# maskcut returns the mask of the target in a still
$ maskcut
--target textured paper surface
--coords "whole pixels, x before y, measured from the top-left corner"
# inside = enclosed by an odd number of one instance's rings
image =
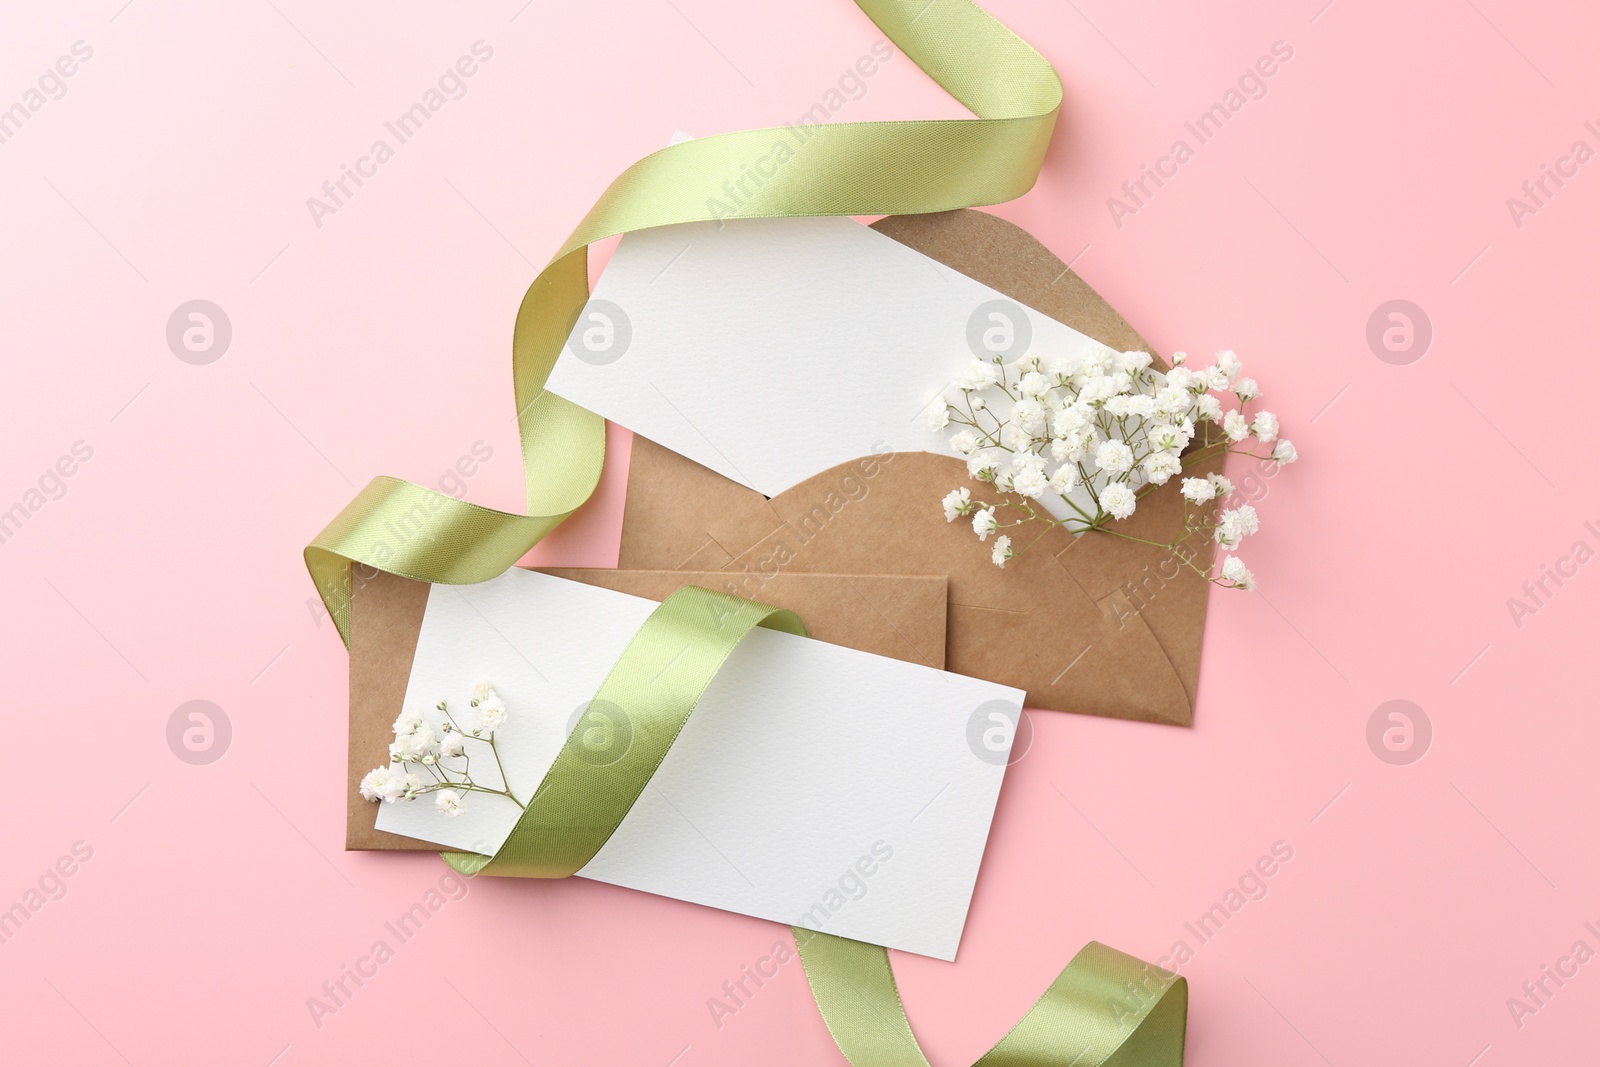
[[[1016,725],[1024,695],[1018,690],[794,635],[758,628],[730,654],[644,794],[580,876],[791,924],[806,920],[831,933],[945,959],[954,957],[1005,768],[1010,729],[983,748],[978,741],[998,723]],[[430,709],[442,696],[463,707],[474,680],[490,679],[511,708],[511,718],[496,736],[512,792],[529,797],[561,747],[572,723],[657,602],[515,567],[495,580],[471,586],[431,587],[407,687],[405,706]],[[469,794],[466,815],[449,819],[427,802],[379,806],[378,829],[461,849],[494,852],[520,813],[506,798]],[[876,870],[869,879],[856,869],[864,856]]]
[[[694,584],[756,599],[798,612],[815,639],[938,668],[944,666],[947,584],[945,576],[800,574],[748,575],[735,571],[700,572],[559,568],[545,572],[659,601],[684,584]],[[386,761],[392,722],[401,710],[429,589],[427,584],[376,571],[371,578],[357,581],[353,587],[351,640],[349,649],[350,711],[346,832],[346,849],[432,850],[427,843],[375,829],[373,805],[360,797],[357,785],[366,771]]]
[[[965,465],[956,456],[913,453],[862,456],[816,474],[771,499],[651,441],[634,438],[620,556],[622,567],[730,569],[743,573],[852,572],[946,573],[951,577],[947,669],[1026,689],[1030,706],[1181,725],[1192,723],[1209,584],[1163,550],[1102,534],[1074,538],[1057,529],[999,571],[964,523],[945,523],[937,501],[947,490],[966,483]],[[979,211],[881,219],[875,229],[977,279],[1045,316],[1071,323],[1091,338],[1120,350],[1151,348],[1095,291],[1023,230]],[[1149,495],[1120,530],[1147,540],[1170,541],[1182,532],[1185,506],[1176,481]],[[1198,566],[1210,566],[1211,544],[1189,545]],[[1221,458],[1197,470],[1220,470]]]

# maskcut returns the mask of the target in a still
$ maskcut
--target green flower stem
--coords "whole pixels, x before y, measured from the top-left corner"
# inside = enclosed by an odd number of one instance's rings
[[[487,742],[490,748],[491,753],[494,757],[499,775],[501,779],[503,787],[509,790],[509,782],[502,765],[492,733],[488,738],[478,738]]]
[[[494,789],[477,784],[472,778],[470,768],[471,757],[464,751],[460,756],[438,757],[433,764],[411,761],[400,762],[399,766],[403,769],[413,764],[421,767],[435,779],[434,783],[418,790],[418,794],[434,792],[447,788],[504,796],[525,810],[526,806],[509,791],[509,786],[493,735],[483,736],[470,733],[462,729],[445,702],[441,701],[437,707],[445,716],[453,730],[465,739],[476,740],[487,744],[494,759],[502,784],[502,789]],[[443,765],[443,759],[461,758],[464,765],[460,770],[453,770]],[[448,776],[461,775],[461,780],[457,781]]]
[[[508,790],[496,790],[470,783],[456,783],[447,781],[426,786],[416,791],[416,795],[439,792],[445,789],[452,789],[465,792],[476,792],[491,795],[502,796],[512,801],[521,809],[526,810],[526,805],[517,800]]]

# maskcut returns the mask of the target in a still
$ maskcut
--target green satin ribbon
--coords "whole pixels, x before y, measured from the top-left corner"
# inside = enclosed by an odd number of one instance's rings
[[[461,873],[562,879],[576,873],[602,848],[648,784],[710,682],[737,644],[757,625],[805,637],[806,629],[795,613],[719,592],[686,585],[669,596],[645,621],[611,669],[509,835],[493,857],[467,853],[444,853],[449,864]]]
[[[657,151],[634,163],[613,182],[525,293],[513,330],[514,390],[525,474],[526,514],[507,513],[477,506],[411,483],[383,476],[370,482],[305,550],[306,565],[341,636],[347,641],[352,563],[428,582],[454,584],[484,581],[504,571],[590,497],[597,483],[605,457],[603,419],[544,390],[545,382],[588,297],[587,245],[595,241],[639,228],[724,218],[921,213],[1004,202],[1031,189],[1049,143],[1061,100],[1061,83],[1047,60],[968,0],[855,0],[902,52],[978,117],[974,119],[833,124],[801,127],[808,137],[748,200],[733,209],[722,199],[722,185],[797,136],[786,127],[710,136]]]
[[[1182,1067],[1187,1009],[1187,980],[1097,942],[1091,942],[1079,952],[1016,1025],[973,1067]],[[854,1067],[930,1067],[910,1028],[885,949],[796,927],[797,948],[818,1008],[839,1049]]]

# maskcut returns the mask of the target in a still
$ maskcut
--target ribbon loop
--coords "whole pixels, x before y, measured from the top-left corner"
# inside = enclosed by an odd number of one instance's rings
[[[1187,1008],[1187,980],[1097,942],[1091,942],[1080,951],[1018,1023],[973,1067],[1182,1067]],[[884,948],[796,927],[796,947],[822,1018],[843,1055],[855,1067],[930,1067],[910,1027]]]
[[[348,643],[350,565],[359,564],[429,582],[456,584],[481,580],[504,571],[588,499],[598,482],[604,456],[604,423],[598,416],[545,391],[544,385],[588,296],[587,245],[633,229],[728,218],[922,213],[1004,202],[1032,188],[1048,146],[1061,101],[1061,84],[1049,62],[969,0],[855,0],[901,50],[978,117],[970,119],[832,124],[726,133],[680,144],[643,157],[615,179],[524,295],[513,331],[513,377],[527,498],[526,514],[491,511],[407,482],[382,477],[369,484],[304,551],[308,569],[342,638]],[[786,162],[748,199],[736,206],[720,199],[722,185],[782,143]]]

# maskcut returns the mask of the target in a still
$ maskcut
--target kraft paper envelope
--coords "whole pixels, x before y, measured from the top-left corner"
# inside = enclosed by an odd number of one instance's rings
[[[950,576],[947,669],[1027,690],[1029,706],[1188,726],[1192,720],[1209,583],[1165,550],[1101,534],[1073,537],[1057,528],[1001,570],[993,566],[965,522],[946,523],[938,503],[946,491],[968,483],[964,462],[956,456],[916,451],[869,455],[824,470],[769,498],[636,434],[630,468],[620,559],[621,567],[734,571],[746,594],[761,600],[762,582],[801,572],[943,574]],[[883,218],[872,229],[1118,351],[1151,348],[1114,309],[1036,240],[1014,225],[979,211]],[[1175,479],[1142,500],[1137,513],[1118,528],[1148,541],[1173,541],[1184,529],[1185,505]],[[1212,545],[1195,540],[1183,549],[1204,570],[1212,561]],[[651,325],[635,316],[631,326],[635,346]],[[927,286],[939,290],[940,271],[929,263]],[[1221,471],[1221,457],[1189,473]],[[896,307],[884,305],[877,314],[893,317]]]
[[[438,850],[436,845],[375,829],[375,806],[361,798],[357,784],[367,771],[386,762],[393,722],[402,707],[430,588],[429,584],[377,571],[372,578],[353,582],[349,655],[350,709],[346,850]],[[756,599],[797,612],[817,639],[936,668],[944,667],[947,579],[943,576],[787,574],[763,585]],[[724,572],[637,571],[554,568],[547,573],[660,601],[685,584],[751,596],[737,575]]]
[[[729,654],[642,795],[578,876],[944,959],[954,959],[1022,704],[1022,691],[822,641],[757,627]],[[584,711],[622,650],[657,604],[653,600],[540,572],[515,568],[476,586],[430,586],[403,702],[439,730],[445,717],[432,706],[443,696],[462,706],[476,680],[490,680],[510,708],[492,764],[473,763],[481,782],[497,787],[500,773],[516,797],[528,799],[582,716],[598,714],[624,745],[629,729],[625,708]],[[426,801],[377,805],[376,826],[448,848],[494,853],[519,819],[520,806],[504,796],[467,793],[465,812],[451,818]],[[989,739],[1003,721],[1005,736]]]

